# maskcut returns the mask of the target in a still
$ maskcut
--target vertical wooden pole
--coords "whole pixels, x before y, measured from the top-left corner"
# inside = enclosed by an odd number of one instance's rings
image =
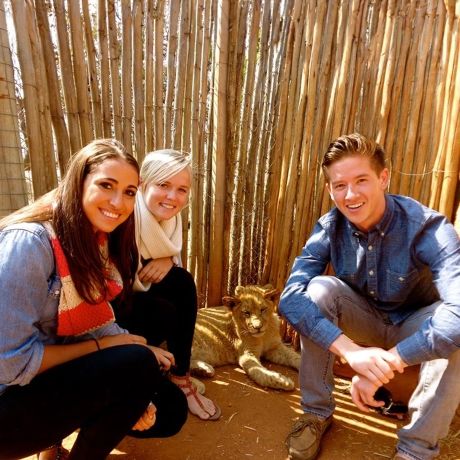
[[[227,126],[226,114],[227,90],[228,36],[229,25],[228,20],[229,6],[227,0],[218,0],[216,41],[215,45],[216,61],[216,67],[214,81],[213,113],[214,119],[214,127],[219,127],[213,131],[212,164],[212,200],[211,242],[209,282],[208,305],[217,305],[221,303],[222,289],[222,266],[224,257],[222,236],[223,232],[225,187]]]

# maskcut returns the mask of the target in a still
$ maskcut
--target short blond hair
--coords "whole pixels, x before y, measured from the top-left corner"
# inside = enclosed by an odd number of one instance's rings
[[[140,176],[143,186],[152,183],[159,184],[167,180],[178,173],[187,168],[191,168],[191,157],[187,153],[171,149],[154,150],[146,155],[143,161],[140,172]]]

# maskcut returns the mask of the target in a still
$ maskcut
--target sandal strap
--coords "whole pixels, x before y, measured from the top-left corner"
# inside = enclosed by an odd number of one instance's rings
[[[187,399],[189,396],[193,397],[201,409],[205,412],[207,412],[206,409],[198,396],[197,391],[190,378],[190,374],[183,376],[174,376],[173,381],[178,387],[182,389],[188,390],[184,392]],[[185,383],[177,382],[181,380]]]

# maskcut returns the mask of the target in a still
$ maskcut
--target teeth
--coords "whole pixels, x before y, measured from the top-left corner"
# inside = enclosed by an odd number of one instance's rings
[[[162,203],[162,206],[168,209],[174,209],[174,206],[173,205],[169,205],[169,204]]]
[[[358,203],[360,204],[352,205],[348,205],[347,207],[351,209],[356,209],[362,206],[364,204],[362,203]]]
[[[110,212],[105,210],[101,210],[102,214],[106,216],[111,218],[116,219],[121,215],[119,214]]]

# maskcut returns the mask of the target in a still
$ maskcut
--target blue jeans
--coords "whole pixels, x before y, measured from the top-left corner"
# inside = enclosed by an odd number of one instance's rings
[[[439,452],[438,441],[448,433],[449,427],[460,401],[460,351],[452,354],[449,359],[438,359],[422,363],[419,376],[418,384],[409,401],[410,423],[398,431],[398,449],[417,460],[433,459]],[[385,313],[377,310],[364,298],[351,289],[347,284],[332,276],[320,276],[313,279],[308,286],[308,293],[326,317],[343,330],[344,334],[360,344],[389,349],[418,330],[422,323],[433,315],[441,302],[423,307],[416,311],[401,324],[393,325],[387,318]],[[333,374],[334,354],[321,348],[305,337],[301,335],[301,366],[299,376],[303,410],[323,418],[331,416],[336,405],[332,394],[334,386]]]

